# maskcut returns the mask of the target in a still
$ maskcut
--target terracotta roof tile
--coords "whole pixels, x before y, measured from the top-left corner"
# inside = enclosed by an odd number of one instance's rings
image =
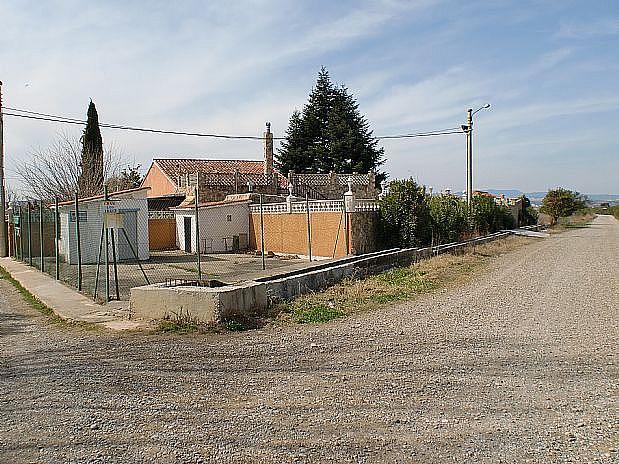
[[[158,158],[153,160],[172,181],[176,182],[177,177],[188,173],[190,174],[198,172],[201,174],[233,174],[237,171],[242,174],[249,174],[262,175],[264,172],[264,161],[260,160],[213,159],[185,159]],[[285,188],[287,185],[287,180],[283,175],[276,171],[278,175],[280,187]]]

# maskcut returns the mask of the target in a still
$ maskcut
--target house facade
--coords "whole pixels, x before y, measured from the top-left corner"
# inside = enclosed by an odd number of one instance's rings
[[[287,191],[288,179],[273,168],[273,135],[270,131],[270,124],[268,124],[264,136],[264,158],[260,160],[236,159],[199,159],[177,158],[160,158],[154,159],[142,183],[142,187],[150,187],[148,198],[162,197],[178,194],[183,194],[189,199],[194,197],[196,188],[198,192],[198,203],[223,201],[227,195],[253,192],[273,195]]]

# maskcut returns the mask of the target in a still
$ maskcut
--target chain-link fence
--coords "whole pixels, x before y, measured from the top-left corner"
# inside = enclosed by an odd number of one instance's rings
[[[150,208],[145,188],[88,197],[64,201],[45,199],[16,202],[11,205],[11,253],[13,257],[88,295],[97,301],[128,300],[132,288],[148,284],[189,282],[216,280],[229,284],[306,268],[312,261],[342,257],[358,251],[358,238],[368,226],[349,211],[344,200],[313,200],[288,197],[286,202],[280,197],[265,195],[249,195],[242,198],[196,205],[197,192],[174,205],[158,209]],[[375,206],[357,201],[357,209],[375,211]]]
[[[11,253],[13,257],[89,295],[98,302],[113,299],[128,300],[131,288],[143,285],[180,280],[191,281],[205,279],[214,268],[200,261],[209,261],[199,254],[199,234],[195,227],[195,210],[190,215],[189,235],[181,228],[182,250],[178,245],[177,220],[173,211],[150,215],[145,194],[123,195],[111,194],[103,196],[70,201],[44,200],[17,202],[11,206]]]

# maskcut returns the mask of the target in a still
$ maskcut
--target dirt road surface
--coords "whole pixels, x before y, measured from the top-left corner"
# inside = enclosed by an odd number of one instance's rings
[[[27,306],[6,282],[0,282],[0,463],[192,462],[419,462],[424,463],[619,462],[618,366],[619,304],[619,221],[602,215],[590,226],[539,240],[494,260],[490,270],[463,286],[430,295],[411,302],[321,325],[272,328],[235,334],[180,337],[92,332],[53,326]]]

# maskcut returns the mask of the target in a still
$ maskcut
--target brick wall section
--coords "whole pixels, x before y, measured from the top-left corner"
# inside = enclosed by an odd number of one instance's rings
[[[312,255],[323,257],[342,257],[349,254],[362,254],[380,250],[380,235],[379,222],[380,218],[378,212],[364,212],[348,213],[349,235],[348,243],[349,247],[348,253],[346,249],[346,222],[341,212],[312,212],[310,216],[311,220]],[[307,218],[306,213],[292,213],[268,214],[263,214],[264,222],[265,250],[280,253],[303,255],[308,255],[307,228]],[[260,213],[252,213],[250,217],[250,249],[259,250],[261,246],[260,225]]]
[[[283,214],[263,214],[264,226],[265,250],[280,253],[303,255],[308,255],[307,226],[307,213],[285,213]],[[344,220],[341,212],[312,212],[310,216],[311,220],[312,256],[332,257],[335,249],[335,257],[346,256],[346,241]],[[260,213],[251,213],[250,218],[250,225],[249,240],[251,249],[257,250],[261,248]]]

